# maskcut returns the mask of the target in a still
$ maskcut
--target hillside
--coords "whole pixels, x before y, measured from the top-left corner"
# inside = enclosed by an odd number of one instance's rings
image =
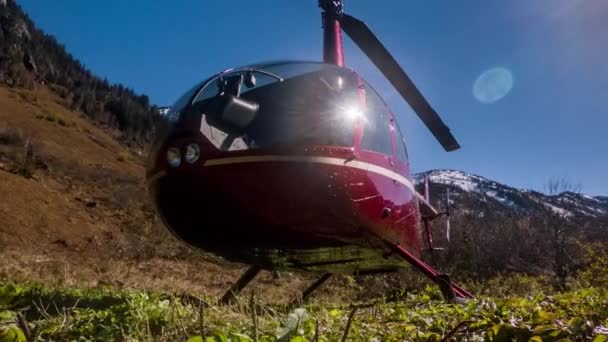
[[[428,177],[431,203],[444,212],[446,207],[446,193],[450,198],[450,226],[444,217],[434,221],[433,232],[435,245],[444,249],[432,255],[433,260],[452,273],[466,273],[479,277],[490,277],[500,273],[513,272],[536,275],[550,273],[556,275],[561,287],[584,263],[582,258],[587,245],[605,243],[608,239],[608,201],[602,196],[591,196],[570,191],[571,186],[564,182],[553,182],[550,194],[526,189],[518,189],[481,176],[455,170],[431,170],[413,176],[418,192],[424,192],[424,178]]]

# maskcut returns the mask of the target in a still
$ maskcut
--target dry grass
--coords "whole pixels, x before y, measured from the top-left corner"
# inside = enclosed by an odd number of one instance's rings
[[[92,123],[81,113],[73,111],[59,104],[61,98],[43,87],[34,91],[16,90],[0,87],[0,122],[28,133],[32,138],[40,143],[41,152],[60,160],[67,164],[84,161],[89,165],[97,166],[102,165],[107,168],[123,174],[127,174],[141,178],[144,172],[142,163],[133,158],[124,162],[117,160],[117,156],[126,150],[113,137],[111,132],[106,131]]]

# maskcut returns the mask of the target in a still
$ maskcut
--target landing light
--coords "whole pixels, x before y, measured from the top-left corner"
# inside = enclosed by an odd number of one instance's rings
[[[191,164],[197,161],[200,155],[200,149],[198,145],[193,143],[188,145],[185,153],[184,158],[187,162]]]
[[[167,150],[167,160],[170,166],[175,167],[179,167],[181,163],[181,154],[179,149],[174,147],[172,147]]]

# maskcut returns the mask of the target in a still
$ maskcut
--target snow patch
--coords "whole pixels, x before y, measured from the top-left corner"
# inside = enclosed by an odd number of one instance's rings
[[[166,116],[168,113],[170,109],[170,107],[160,107],[158,108],[158,112],[159,112],[161,116]]]
[[[573,216],[574,215],[570,212],[562,208],[556,206],[552,204],[545,202],[541,204],[550,209],[556,214],[560,216],[565,218]]]
[[[492,190],[490,191],[486,191],[485,193],[487,196],[492,198],[496,200],[502,204],[512,208],[516,208],[517,207],[514,202],[510,200],[505,198],[498,195],[497,191]]]
[[[584,198],[598,203],[601,202],[598,198],[591,196],[590,195],[582,194],[581,196]]]
[[[464,172],[452,170],[448,170],[444,171],[433,171],[429,176],[429,180],[432,182],[447,185],[451,185],[459,188],[465,191],[469,192],[478,191],[478,185],[479,177],[464,173]]]
[[[459,196],[472,193],[478,194],[477,199],[482,202],[494,201],[514,210],[526,210],[528,200],[534,201],[557,215],[566,218],[570,218],[575,216],[596,217],[608,215],[608,196],[592,196],[578,193],[566,192],[552,196],[529,189],[518,189],[472,174],[461,171],[449,170],[434,170],[413,175],[413,181],[418,185],[423,184],[425,176],[429,177],[429,183],[453,187],[459,189],[451,194],[455,199]]]

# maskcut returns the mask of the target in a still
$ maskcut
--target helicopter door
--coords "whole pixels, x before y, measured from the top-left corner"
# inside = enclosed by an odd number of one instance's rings
[[[395,218],[395,205],[399,189],[396,183],[396,171],[394,162],[393,143],[394,129],[390,112],[378,94],[368,85],[364,83],[365,97],[365,109],[362,134],[358,148],[360,159],[368,164],[368,177],[373,184],[373,192],[367,195],[372,196],[378,196],[376,201],[371,220],[378,223],[383,227],[391,227],[391,232]],[[398,237],[399,233],[394,231],[391,237]],[[388,234],[386,230],[381,234]]]
[[[393,125],[395,153],[394,167],[396,172],[401,176],[400,181],[395,183],[396,188],[395,203],[395,213],[394,230],[401,232],[401,242],[410,246],[421,246],[421,237],[417,228],[419,225],[419,216],[417,215],[415,191],[414,185],[410,180],[410,173],[408,157],[404,139],[396,121],[393,116]]]
[[[377,93],[368,85],[364,83],[365,95],[365,110],[363,124],[363,130],[359,148],[373,163],[384,168],[392,168],[393,164],[393,140],[392,142],[393,128],[391,122],[392,119],[387,107]]]

